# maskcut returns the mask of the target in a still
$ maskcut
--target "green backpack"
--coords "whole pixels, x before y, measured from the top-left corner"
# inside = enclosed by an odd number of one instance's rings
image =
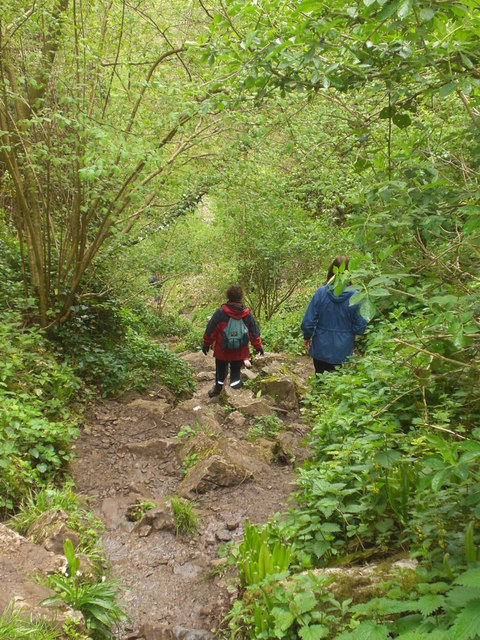
[[[236,319],[231,316],[223,332],[222,341],[222,348],[232,350],[238,349],[248,344],[249,340],[249,334],[248,329],[242,319]]]

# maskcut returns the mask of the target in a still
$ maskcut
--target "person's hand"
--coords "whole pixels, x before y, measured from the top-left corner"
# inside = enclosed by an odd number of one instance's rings
[[[264,354],[264,351],[262,347],[261,348],[257,350],[257,354],[261,356],[265,355]]]
[[[305,339],[304,342],[304,347],[307,352],[309,351],[311,344],[311,339]]]
[[[205,345],[204,346],[203,344],[202,349],[201,349],[205,356],[207,355],[209,350],[209,346]]]

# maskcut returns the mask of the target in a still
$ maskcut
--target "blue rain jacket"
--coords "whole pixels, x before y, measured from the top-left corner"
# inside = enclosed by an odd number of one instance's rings
[[[305,340],[312,339],[309,354],[315,359],[332,364],[340,364],[353,353],[354,341],[354,334],[363,334],[367,326],[367,322],[359,313],[360,304],[349,306],[350,298],[357,292],[353,290],[345,290],[336,297],[333,292],[333,285],[326,285],[321,287],[316,291],[309,304],[302,321],[301,327]]]

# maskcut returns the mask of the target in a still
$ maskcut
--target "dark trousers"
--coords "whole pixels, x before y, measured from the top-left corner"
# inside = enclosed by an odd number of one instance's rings
[[[333,364],[318,360],[314,358],[313,360],[316,374],[320,374],[326,371],[331,371],[335,370],[338,365]]]
[[[239,385],[240,381],[240,371],[243,361],[231,361],[231,362],[215,359],[216,367],[216,385],[223,386],[227,376],[228,370],[228,366],[230,363],[230,386],[235,387]]]

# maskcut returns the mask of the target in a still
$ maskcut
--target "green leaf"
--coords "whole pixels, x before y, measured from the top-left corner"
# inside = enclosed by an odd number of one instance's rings
[[[480,587],[480,567],[476,567],[478,568],[471,569],[458,576],[456,580],[455,579],[455,584],[459,584],[465,586],[476,587]]]
[[[288,630],[295,620],[295,616],[289,611],[280,607],[273,607],[271,614],[274,620],[275,629],[283,633]]]
[[[403,129],[407,127],[411,124],[411,118],[407,115],[409,114],[401,113],[397,113],[393,115],[392,119],[393,123],[401,129]]]
[[[297,7],[297,12],[308,12],[312,11],[316,9],[319,10],[321,9],[321,5],[319,1],[317,0],[305,0]]]
[[[402,457],[401,453],[397,451],[392,449],[387,449],[389,450],[385,450],[378,452],[375,456],[375,461],[381,466],[385,468],[392,468],[397,461]]]
[[[384,6],[384,8],[380,12],[377,17],[378,22],[385,20],[393,15],[397,9],[399,3],[398,1],[394,1]]]
[[[360,308],[360,312],[361,314],[367,321],[368,322],[375,316],[376,312],[376,308],[370,299],[365,299]]]
[[[382,533],[384,533],[389,530],[393,527],[394,523],[393,519],[389,518],[386,518],[376,523],[376,526],[375,524],[376,529]]]
[[[445,470],[441,470],[437,472],[436,472],[431,482],[431,486],[433,491],[436,493],[441,487],[446,477],[446,472]]]
[[[387,627],[384,625],[377,624],[372,621],[364,621],[353,631],[349,634],[345,636],[345,640],[387,640],[390,636]]]
[[[315,608],[317,604],[316,596],[311,592],[301,592],[296,595],[292,604],[291,607],[296,613],[301,615]]]
[[[411,4],[412,0],[404,0],[400,6],[398,10],[397,14],[400,19],[404,19],[407,16],[411,9]]]
[[[325,553],[331,549],[331,543],[327,541],[320,540],[315,542],[312,547],[313,552],[314,552],[317,557],[317,558],[321,558]]]
[[[303,640],[320,640],[327,637],[330,633],[329,629],[322,625],[312,625],[307,627],[305,626],[300,628],[298,632],[299,637]]]
[[[431,8],[427,7],[420,10],[420,19],[425,22],[432,20],[435,14],[434,10]]]
[[[474,66],[472,62],[467,56],[462,53],[460,53],[460,57],[462,61],[462,62],[468,69],[472,69]]]
[[[418,608],[424,617],[426,617],[444,605],[445,601],[445,597],[441,595],[435,594],[429,594],[422,597],[418,600]]]
[[[443,85],[439,90],[439,95],[441,98],[445,97],[449,95],[455,91],[457,87],[457,83],[454,82]]]
[[[469,602],[476,599],[480,598],[480,584],[475,588],[468,586],[457,586],[450,590],[447,595],[448,603],[450,607],[461,608]]]
[[[454,625],[450,631],[452,639],[461,640],[469,640],[473,638],[478,638],[478,631],[480,627],[480,599],[469,602],[457,617]]]

